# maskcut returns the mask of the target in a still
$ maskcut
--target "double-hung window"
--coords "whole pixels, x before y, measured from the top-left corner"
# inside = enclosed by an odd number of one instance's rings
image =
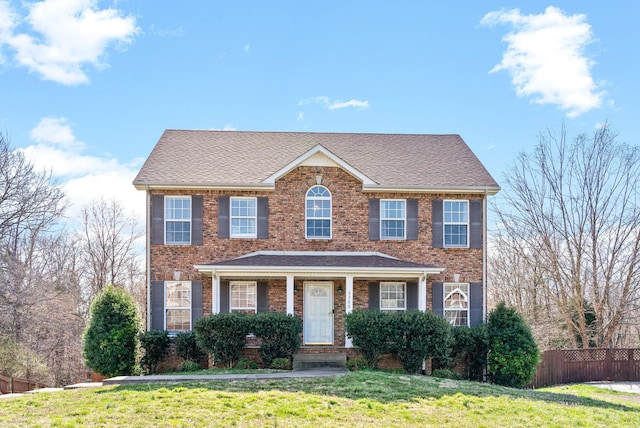
[[[444,283],[444,317],[454,326],[469,326],[469,283]]]
[[[380,282],[380,310],[406,310],[406,283],[402,282]]]
[[[256,238],[257,232],[257,199],[253,197],[232,197],[230,200],[230,205],[231,211],[230,215],[231,229],[230,237],[252,238]]]
[[[327,188],[323,186],[317,185],[310,188],[306,194],[306,238],[311,239],[330,239],[332,234],[331,227],[332,203],[331,194]]]
[[[257,283],[254,281],[232,281],[230,284],[230,312],[250,313],[251,314],[256,313],[257,305]]]
[[[387,240],[402,240],[406,238],[406,200],[384,200],[384,199],[380,201],[380,239]]]
[[[168,196],[164,198],[165,204],[165,244],[185,244],[187,245],[191,243],[191,197],[182,197]]]
[[[469,217],[469,203],[465,200],[445,200],[443,204],[444,214],[444,247],[468,247]]]
[[[165,329],[170,332],[174,332],[187,331],[191,329],[191,281],[185,281],[179,282],[177,281],[165,281]]]

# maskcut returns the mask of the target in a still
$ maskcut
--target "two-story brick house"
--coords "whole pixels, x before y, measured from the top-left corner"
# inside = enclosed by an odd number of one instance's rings
[[[452,324],[460,326],[482,324],[486,315],[486,199],[500,188],[459,135],[409,135],[324,133],[207,131],[166,130],[134,180],[135,187],[147,192],[147,237],[148,327],[176,332],[191,329],[196,319],[214,313],[234,311],[250,312],[273,311],[299,315],[303,320],[303,351],[316,352],[320,349],[348,351],[351,345],[344,328],[345,313],[357,308],[384,310],[430,310],[447,318]]]

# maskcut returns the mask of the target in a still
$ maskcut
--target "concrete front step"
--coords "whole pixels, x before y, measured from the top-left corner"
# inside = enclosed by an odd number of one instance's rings
[[[340,368],[346,368],[347,355],[343,352],[338,353],[298,353],[293,356],[293,369],[296,370],[325,367]]]

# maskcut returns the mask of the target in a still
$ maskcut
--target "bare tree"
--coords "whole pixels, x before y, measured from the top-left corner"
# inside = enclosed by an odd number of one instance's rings
[[[134,217],[125,213],[124,209],[116,200],[108,201],[101,199],[83,208],[81,221],[83,226],[82,248],[84,256],[85,272],[89,285],[90,295],[93,296],[102,290],[105,285],[111,284],[130,289],[143,273],[140,267],[139,253],[136,247],[139,240],[144,234]]]
[[[533,304],[542,304],[541,310],[548,314],[557,313],[573,346],[613,346],[631,341],[625,334],[635,322],[640,304],[640,193],[640,152],[638,148],[618,143],[615,134],[605,124],[590,137],[582,133],[569,144],[564,126],[558,137],[552,131],[542,135],[532,154],[521,154],[511,169],[506,173],[501,202],[492,205],[500,221],[498,233],[502,240],[495,258],[522,269],[527,276],[512,281],[511,286],[528,294]]]

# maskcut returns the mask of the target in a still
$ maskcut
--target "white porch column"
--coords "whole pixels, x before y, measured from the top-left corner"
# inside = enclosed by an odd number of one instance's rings
[[[419,283],[419,294],[418,309],[423,312],[427,310],[426,284],[426,280],[427,276],[426,274],[420,278]]]
[[[212,314],[216,314],[220,313],[220,279],[219,275],[213,274],[212,283]]]
[[[346,276],[345,305],[345,311],[347,314],[352,312],[353,308],[353,281],[354,277],[350,275]],[[347,336],[345,331],[345,348],[353,348],[352,340]]]
[[[288,315],[294,315],[294,275],[287,275],[286,280],[286,310]]]

